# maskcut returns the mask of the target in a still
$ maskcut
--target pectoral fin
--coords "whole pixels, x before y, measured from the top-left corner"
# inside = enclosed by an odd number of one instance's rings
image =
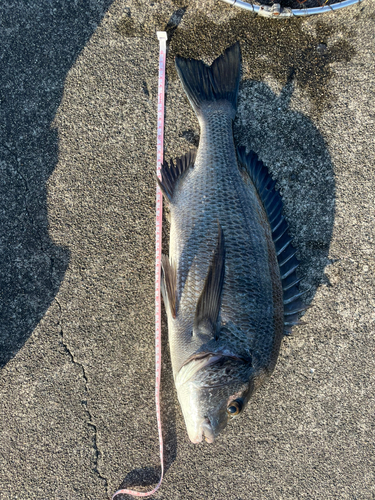
[[[203,289],[197,304],[194,322],[193,335],[204,334],[211,336],[216,336],[217,322],[221,304],[221,296],[224,282],[225,266],[225,244],[223,230],[219,224],[219,230],[217,246],[214,253],[208,272]]]

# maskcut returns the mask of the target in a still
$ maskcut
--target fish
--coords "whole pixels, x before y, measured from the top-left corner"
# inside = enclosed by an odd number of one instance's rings
[[[281,197],[267,169],[254,152],[235,146],[233,135],[233,122],[236,114],[241,70],[240,46],[236,42],[209,66],[198,60],[176,57],[175,64],[181,83],[199,122],[201,132],[198,148],[169,163],[163,162],[158,183],[169,206],[170,218],[169,256],[162,255],[162,293],[168,321],[168,336],[174,380],[188,435],[192,443],[213,442],[231,420],[241,414],[254,393],[272,373],[276,364],[282,339],[299,320],[299,316],[305,309],[296,272],[299,262],[289,234]]]

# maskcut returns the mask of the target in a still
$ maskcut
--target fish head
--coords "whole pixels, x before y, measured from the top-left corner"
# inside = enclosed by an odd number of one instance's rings
[[[207,443],[212,443],[218,435],[226,426],[229,421],[240,414],[249,400],[254,389],[253,376],[253,369],[250,362],[227,353],[201,353],[188,359],[176,376],[176,387],[187,430],[190,440],[194,443],[200,443],[204,437]]]

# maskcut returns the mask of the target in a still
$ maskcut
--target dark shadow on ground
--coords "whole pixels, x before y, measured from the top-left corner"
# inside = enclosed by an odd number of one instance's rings
[[[41,0],[37,2],[15,0],[2,3],[0,7],[0,52],[1,64],[0,87],[0,352],[0,367],[4,366],[22,347],[45,313],[58,291],[69,262],[69,250],[54,244],[48,233],[48,221],[46,183],[58,161],[58,132],[50,127],[62,97],[66,75],[80,52],[88,41],[113,0],[82,1],[78,3],[70,0],[55,1]]]
[[[330,285],[323,271],[330,262],[328,256],[334,222],[335,208],[335,184],[333,166],[324,139],[310,118],[300,112],[293,110],[290,105],[294,90],[293,74],[279,95],[275,93],[264,83],[250,80],[242,82],[240,90],[240,98],[234,130],[236,144],[246,146],[247,150],[253,149],[268,167],[272,177],[278,181],[276,188],[280,190],[284,204],[284,211],[290,226],[290,233],[294,238],[294,245],[297,249],[300,262],[299,275],[303,278],[301,289],[311,289],[306,296],[305,302],[310,303],[319,285],[323,283]]]

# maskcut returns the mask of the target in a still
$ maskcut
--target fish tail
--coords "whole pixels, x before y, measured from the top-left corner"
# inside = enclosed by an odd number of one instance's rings
[[[227,50],[209,66],[205,65],[202,61],[177,57],[175,61],[177,71],[185,91],[194,110],[198,117],[203,113],[204,104],[217,101],[227,101],[231,103],[235,112],[237,105],[237,99],[240,77],[240,47],[238,41]]]

